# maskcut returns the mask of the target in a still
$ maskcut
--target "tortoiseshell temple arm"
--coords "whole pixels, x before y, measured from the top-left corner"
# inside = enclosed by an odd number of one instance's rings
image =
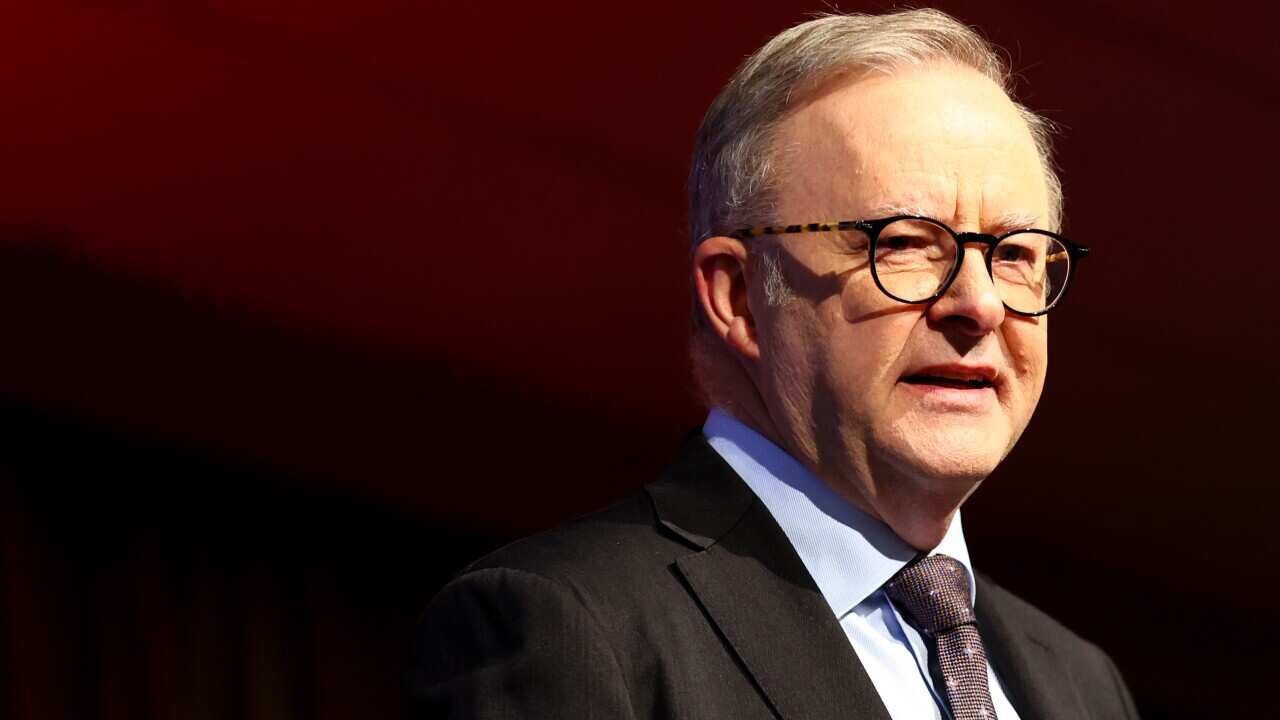
[[[864,221],[850,221],[846,220],[781,226],[760,226],[740,229],[727,233],[728,237],[739,239],[769,235],[793,234],[819,232],[858,230],[866,231],[871,229],[870,224]]]

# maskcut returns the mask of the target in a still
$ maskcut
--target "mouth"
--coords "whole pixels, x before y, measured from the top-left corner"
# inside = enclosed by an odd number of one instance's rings
[[[899,382],[920,387],[924,389],[937,388],[960,390],[975,390],[994,389],[999,373],[994,367],[983,365],[964,365],[952,364],[925,367],[901,377]]]
[[[937,375],[917,374],[903,377],[901,381],[908,384],[927,386],[935,386],[959,389],[979,389],[995,387],[991,381],[983,378],[960,378]]]

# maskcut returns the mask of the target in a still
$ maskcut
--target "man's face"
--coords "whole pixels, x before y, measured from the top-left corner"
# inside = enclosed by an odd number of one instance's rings
[[[792,449],[811,462],[820,476],[876,515],[892,515],[923,499],[962,500],[1006,456],[1029,421],[1043,387],[1047,360],[1047,319],[1016,316],[1004,308],[986,271],[982,245],[967,246],[960,274],[946,295],[929,305],[904,305],[881,294],[870,275],[864,233],[850,232],[779,237],[781,265],[794,297],[771,307],[757,282],[749,292],[761,349],[758,379],[771,413]],[[1046,183],[1030,133],[1013,105],[995,84],[973,71],[947,63],[858,80],[829,82],[783,122],[775,147],[781,172],[776,219],[787,224],[917,214],[940,220],[958,231],[1000,232],[1030,225],[1045,227],[1050,217]],[[966,388],[961,381],[972,378],[994,378],[988,387]]]

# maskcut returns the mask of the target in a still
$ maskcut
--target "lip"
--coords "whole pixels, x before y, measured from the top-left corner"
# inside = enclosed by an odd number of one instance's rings
[[[950,363],[922,366],[903,374],[897,384],[916,397],[928,407],[949,411],[988,411],[996,399],[1000,380],[1000,373],[994,366],[978,364]],[[953,380],[959,383],[969,382],[976,383],[972,387],[938,383],[907,381],[914,377],[935,377]]]
[[[899,378],[899,382],[903,382],[910,377],[930,376],[951,379],[959,381],[978,381],[986,384],[994,388],[999,384],[1000,376],[999,370],[993,366],[984,364],[950,363],[923,366],[905,373]]]

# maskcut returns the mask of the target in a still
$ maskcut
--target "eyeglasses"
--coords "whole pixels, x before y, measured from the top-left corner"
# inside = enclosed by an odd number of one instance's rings
[[[745,239],[758,236],[859,230],[869,238],[867,249],[873,278],[879,290],[894,300],[909,304],[930,303],[943,296],[958,275],[965,253],[960,251],[966,244],[979,243],[986,246],[985,264],[999,297],[1007,309],[1019,315],[1040,316],[1051,310],[1064,296],[1079,260],[1088,254],[1089,249],[1053,232],[1033,228],[1016,230],[998,235],[970,232],[957,232],[939,221],[920,216],[896,216],[875,220],[860,220],[746,228],[727,233],[730,238]]]

